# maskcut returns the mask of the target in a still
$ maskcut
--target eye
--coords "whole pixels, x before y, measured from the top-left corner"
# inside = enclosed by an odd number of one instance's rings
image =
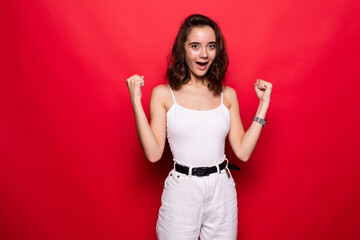
[[[198,45],[194,44],[191,46],[193,49],[198,49],[200,47]]]
[[[214,44],[212,44],[210,45],[209,46],[210,49],[215,49],[216,47],[216,45]]]

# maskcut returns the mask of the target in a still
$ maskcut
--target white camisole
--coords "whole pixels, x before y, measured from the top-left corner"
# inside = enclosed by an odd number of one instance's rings
[[[170,109],[166,112],[167,122],[167,137],[172,154],[175,162],[185,166],[196,167],[200,167],[213,166],[222,162],[226,157],[224,152],[225,150],[225,140],[230,128],[230,117],[228,108],[223,103],[223,92],[221,92],[221,104],[217,107],[211,110],[195,110],[183,107],[176,102],[174,94],[170,86],[168,85],[170,89],[174,102]]]

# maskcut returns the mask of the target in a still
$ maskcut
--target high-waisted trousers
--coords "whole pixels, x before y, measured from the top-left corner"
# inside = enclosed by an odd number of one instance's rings
[[[202,240],[236,240],[237,234],[238,215],[237,204],[237,196],[234,179],[232,177],[230,172],[227,168],[207,176],[198,177],[196,176],[190,176],[178,172],[172,169],[166,179],[163,190],[156,228],[157,236],[159,240],[197,240],[200,238]]]

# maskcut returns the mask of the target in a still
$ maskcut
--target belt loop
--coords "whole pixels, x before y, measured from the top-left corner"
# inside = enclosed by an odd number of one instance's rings
[[[220,174],[220,167],[218,163],[216,166],[218,174]]]
[[[174,170],[176,170],[176,167],[175,169],[176,165],[176,162],[173,158],[174,162]]]
[[[226,164],[226,168],[228,169],[229,160],[225,157],[224,161],[228,162]]]
[[[192,174],[192,166],[189,166],[189,169],[188,176],[190,176],[191,178]]]

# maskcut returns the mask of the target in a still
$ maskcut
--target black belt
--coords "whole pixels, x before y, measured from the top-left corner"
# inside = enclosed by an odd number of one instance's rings
[[[210,167],[198,167],[192,168],[192,171],[191,175],[198,176],[208,176],[213,173],[217,172],[217,166],[214,166]],[[189,175],[189,168],[188,166],[184,166],[177,163],[175,163],[175,169],[176,171],[184,174]],[[218,165],[219,167],[219,171],[223,170],[226,166],[226,161],[223,161],[222,163]]]

